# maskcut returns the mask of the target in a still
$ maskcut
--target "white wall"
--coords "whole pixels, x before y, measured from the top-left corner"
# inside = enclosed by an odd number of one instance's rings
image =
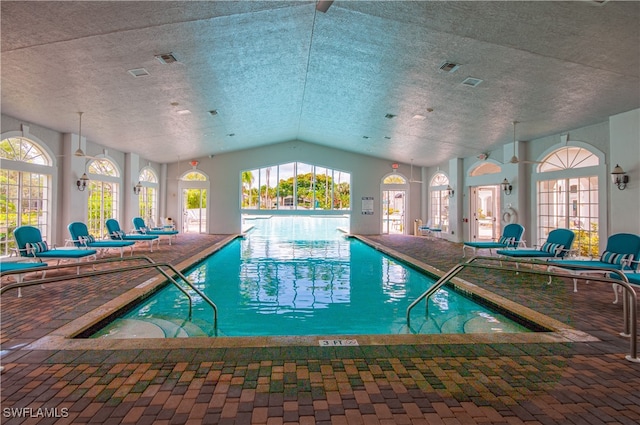
[[[351,232],[361,234],[379,234],[381,229],[380,185],[382,177],[391,171],[391,161],[303,142],[293,141],[199,159],[198,167],[211,178],[209,218],[211,233],[229,234],[240,232],[240,171],[295,161],[324,166],[351,173],[352,201]],[[611,117],[605,122],[518,144],[518,148],[525,157],[536,160],[549,148],[559,144],[568,132],[570,140],[578,140],[593,146],[605,154],[607,165],[603,173],[607,186],[602,192],[606,194],[603,208],[610,213],[601,235],[605,239],[608,234],[620,232],[640,233],[640,117],[640,108]],[[1,134],[16,134],[27,128],[30,135],[45,146],[54,158],[51,241],[62,244],[67,236],[66,224],[74,220],[83,220],[86,216],[86,192],[78,192],[74,183],[84,170],[84,160],[70,156],[77,147],[77,135],[60,133],[25,121],[1,115]],[[514,185],[514,194],[503,199],[503,209],[508,202],[515,205],[522,223],[530,231],[535,228],[535,205],[530,204],[532,183],[528,181],[533,166],[507,164],[513,152],[510,143],[490,153],[490,157],[503,163],[503,173],[488,178],[492,184],[497,184],[507,177]],[[477,163],[475,156],[441,163],[439,169],[448,175],[456,194],[453,199],[451,225],[455,233],[449,236],[454,241],[466,240],[466,226],[461,219],[469,216],[468,185],[478,183],[467,177],[469,169]],[[137,199],[131,194],[139,171],[149,162],[137,155],[108,150],[107,157],[115,162],[122,172],[121,197],[121,224],[127,229],[137,210]],[[185,162],[180,164],[150,164],[160,179],[160,211],[162,216],[177,216],[180,208],[177,176],[191,167]],[[414,179],[423,178],[424,184],[411,183],[407,222],[408,232],[412,232],[414,219],[421,218],[424,222],[428,217],[428,182],[437,169],[414,167]],[[619,163],[629,175],[630,181],[626,190],[621,191],[611,185],[608,173]],[[370,195],[374,198],[374,215],[361,215],[361,198]],[[89,155],[105,155],[104,147],[89,141],[82,146]],[[409,164],[400,164],[399,173],[409,177],[411,172]]]
[[[352,206],[350,232],[361,234],[379,234],[381,227],[380,185],[383,177],[391,171],[392,161],[375,158],[298,141],[293,141],[263,147],[196,159],[200,162],[196,167],[209,177],[211,182],[208,210],[209,233],[220,234],[237,233],[241,231],[240,210],[240,175],[243,170],[251,169],[297,161],[344,171],[351,173],[351,198]],[[169,164],[167,175],[168,200],[167,215],[178,215],[180,208],[177,178],[192,167],[187,162],[179,164]],[[413,183],[410,188],[410,202],[407,220],[409,226],[420,214],[420,185]],[[362,215],[361,200],[365,196],[374,198],[374,215]],[[410,176],[410,165],[401,164],[398,172],[408,177]],[[282,214],[291,213],[286,211]]]
[[[640,234],[640,109],[631,111],[610,117],[609,123],[610,135],[610,161],[608,161],[608,174],[618,163],[629,176],[629,182],[625,190],[620,190],[608,180],[610,198],[609,202],[610,208],[610,234],[622,232]]]

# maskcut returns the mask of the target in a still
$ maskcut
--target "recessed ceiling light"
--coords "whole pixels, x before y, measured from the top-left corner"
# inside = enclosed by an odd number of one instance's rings
[[[218,112],[217,110],[210,110],[209,113],[210,115],[215,116],[219,113]]]
[[[369,139],[369,136],[362,136],[363,139]]]
[[[419,114],[417,114],[413,116],[413,119],[418,120],[425,120],[426,118],[426,116]]]
[[[471,77],[467,77],[462,83],[462,85],[473,87],[477,87],[479,84],[483,82],[483,80],[481,79]]]
[[[191,114],[191,111],[187,109],[182,109],[184,110],[179,110],[178,109],[177,114],[182,115],[186,115]]]
[[[128,74],[129,73],[134,77],[141,77],[148,76],[150,75],[148,71],[146,69],[142,68],[136,68],[138,69],[134,69],[128,70]]]
[[[178,61],[173,53],[166,53],[164,54],[155,55],[155,57],[160,63],[165,64],[170,64]]]
[[[231,133],[227,134],[228,137],[232,137],[235,136],[235,133]]]
[[[390,136],[385,136],[384,138],[388,140],[392,139],[391,138]]]
[[[390,119],[392,119],[396,117],[398,115],[387,113],[385,116],[385,118]]]

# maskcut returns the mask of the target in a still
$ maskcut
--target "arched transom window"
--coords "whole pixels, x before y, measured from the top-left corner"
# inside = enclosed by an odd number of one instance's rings
[[[0,159],[2,163],[0,170],[0,256],[8,255],[15,246],[13,232],[16,227],[24,225],[30,225],[39,228],[42,234],[46,238],[50,236],[51,187],[52,160],[37,143],[22,137],[4,138],[0,143]]]
[[[502,169],[499,165],[491,162],[483,162],[469,172],[469,176],[479,176],[483,175],[500,173]]]
[[[545,172],[588,167],[599,165],[599,158],[594,154],[588,150],[580,147],[566,147],[557,150],[548,155],[538,167],[538,172]]]

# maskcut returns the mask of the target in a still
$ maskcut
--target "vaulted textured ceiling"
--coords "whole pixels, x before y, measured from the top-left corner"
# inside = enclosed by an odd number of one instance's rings
[[[529,140],[608,120],[611,115],[640,107],[640,2],[596,2],[583,0],[566,2],[360,1],[335,1],[325,14],[316,10],[314,1],[220,1],[171,2],[167,1],[1,2],[2,113],[62,132],[78,132],[78,111],[83,111],[83,133],[90,141],[159,162],[169,162],[296,139],[400,161],[430,166],[455,157],[471,156],[512,141],[512,121],[519,120],[518,139]],[[171,52],[179,61],[164,65],[154,56]],[[461,65],[451,74],[438,69],[445,60]],[[461,84],[468,76],[483,80],[476,88]],[[143,67],[150,75],[135,78],[127,71]]]

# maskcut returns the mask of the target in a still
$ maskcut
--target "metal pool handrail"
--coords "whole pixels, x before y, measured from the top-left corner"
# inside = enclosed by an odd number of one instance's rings
[[[535,260],[509,259],[498,257],[477,256],[470,258],[467,262],[458,264],[447,272],[413,302],[409,306],[406,311],[407,326],[410,326],[410,312],[420,301],[425,300],[428,306],[428,299],[445,284],[466,268],[477,268],[543,275],[554,277],[567,278],[567,274],[545,270],[539,270],[533,269],[534,264],[546,267],[551,266],[548,262]],[[620,335],[630,337],[630,354],[626,356],[627,361],[640,362],[637,353],[637,294],[622,271],[613,269],[604,270],[600,267],[586,266],[580,266],[579,269],[585,269],[619,275],[619,279],[595,276],[589,276],[589,281],[601,282],[619,285],[625,289],[625,295],[623,299],[624,330]],[[529,264],[533,268],[513,268],[501,266],[504,263],[523,264]],[[478,260],[494,262],[500,262],[500,266],[478,263]]]
[[[134,271],[149,268],[154,268],[183,293],[189,300],[189,317],[191,320],[193,299],[189,293],[175,280],[173,276],[166,272],[163,267],[170,269],[176,275],[191,289],[195,292],[208,304],[212,307],[214,327],[217,329],[218,314],[218,307],[203,292],[196,287],[179,271],[171,263],[158,263],[146,256],[135,256],[137,257],[114,258],[104,259],[83,263],[81,264],[93,266],[100,264],[118,262],[145,261],[149,264],[139,264],[131,266],[119,267],[117,269],[95,270],[78,274],[58,276],[54,277],[38,279],[13,283],[0,287],[0,295],[6,291],[12,289],[58,282],[130,271]],[[71,267],[77,267],[78,263],[66,264],[33,269],[32,272],[42,271],[46,271]],[[24,273],[31,270],[23,270],[6,271],[1,274],[6,275]]]

